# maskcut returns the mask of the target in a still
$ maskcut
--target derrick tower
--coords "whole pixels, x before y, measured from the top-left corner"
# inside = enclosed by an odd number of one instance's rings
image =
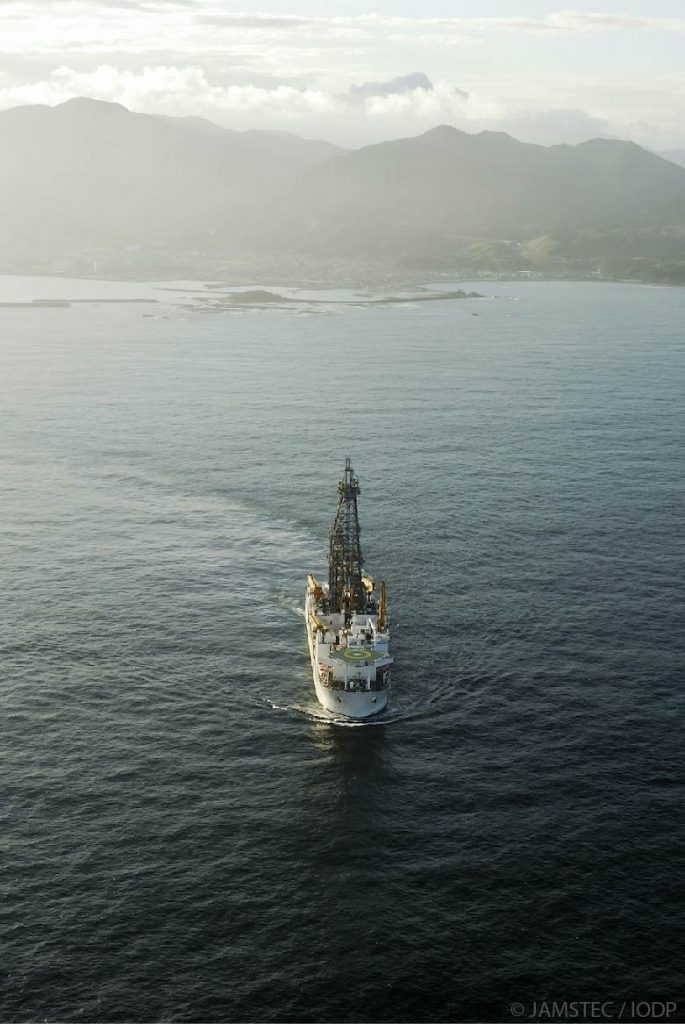
[[[362,579],[363,558],[360,543],[360,530],[357,507],[357,497],[360,492],[359,482],[353,471],[348,457],[345,465],[344,478],[338,483],[339,503],[330,534],[329,559],[329,603],[331,612],[343,612],[347,617],[356,611],[363,611],[368,601]]]

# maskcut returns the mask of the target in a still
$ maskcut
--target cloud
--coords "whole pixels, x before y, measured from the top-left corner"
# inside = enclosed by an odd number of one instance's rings
[[[362,45],[392,45],[392,40],[411,44],[413,37],[430,39],[437,45],[514,33],[544,37],[631,32],[685,32],[685,19],[622,14],[592,13],[564,10],[541,17],[512,16],[472,17],[412,17],[395,15],[315,16],[227,11],[224,0],[204,0],[200,3],[181,0],[98,0],[70,0],[64,3],[47,0],[4,0],[2,7],[4,48],[29,53],[56,53],[71,49],[94,53],[120,48],[137,51],[175,48],[178,53],[195,54],[229,42],[231,46],[259,42],[268,49],[294,46],[302,52],[330,43],[356,40]]]
[[[422,72],[415,72],[401,76],[382,82],[377,81],[367,82],[360,85],[351,85],[349,92],[351,99],[364,99],[370,96],[378,96],[407,93],[416,89],[421,89],[427,91],[433,91],[433,84],[426,74]]]
[[[682,83],[673,44],[663,47],[664,60],[657,66],[637,36],[685,33],[685,18],[561,10],[542,16],[415,17],[381,14],[318,16],[272,13],[266,0],[263,14],[227,10],[229,0],[0,0],[3,23],[0,107],[32,102],[56,104],[79,94],[118,101],[133,109],[153,113],[203,115],[229,127],[284,129],[354,145],[419,132],[443,121],[470,130],[495,127],[541,142],[573,141],[599,134],[632,135],[637,141],[658,139],[661,148],[683,145]],[[585,38],[604,36],[587,48]]]
[[[644,32],[685,32],[685,18],[663,18],[646,16],[566,11],[552,14],[540,22],[544,29],[565,33],[588,33],[633,31]]]
[[[295,120],[309,114],[319,114],[333,110],[337,102],[334,96],[316,89],[299,89],[284,85],[266,88],[249,84],[224,86],[211,84],[202,68],[169,66],[146,67],[139,72],[123,71],[111,65],[101,65],[92,71],[83,73],[63,64],[54,71],[48,80],[17,88],[0,88],[0,106],[26,102],[55,104],[83,95],[96,99],[119,102],[133,110],[164,113],[251,116],[273,116]]]
[[[56,104],[82,94],[97,99],[117,101],[132,109],[153,112],[203,113],[213,115],[232,123],[246,115],[268,119],[273,118],[293,122],[307,115],[336,115],[343,123],[346,116],[356,120],[360,117],[402,119],[411,126],[452,115],[469,116],[464,106],[468,100],[467,94],[445,82],[432,83],[424,73],[417,72],[385,82],[368,83],[352,88],[345,95],[314,88],[298,88],[283,84],[271,86],[214,84],[200,66],[148,66],[139,71],[122,70],[113,65],[103,64],[90,71],[83,72],[62,64],[45,80],[24,86],[0,88],[0,107],[25,102]],[[393,130],[402,130],[399,122]]]
[[[484,115],[499,113],[499,107],[487,103],[469,95],[445,80],[439,80],[428,89],[422,88],[399,90],[375,91],[360,98],[353,94],[346,97],[348,107],[354,109],[355,115],[361,110],[367,123],[377,131],[379,126],[389,135],[406,135],[415,133],[439,123],[470,124]]]
[[[211,14],[200,14],[195,16],[194,20],[197,24],[215,28],[245,29],[262,31],[274,29],[281,31],[286,31],[303,28],[320,22],[316,19],[292,15],[273,15],[265,13],[245,14],[233,14],[229,12]]]
[[[605,119],[591,115],[582,110],[565,108],[543,109],[525,110],[509,115],[502,125],[507,131],[523,141],[535,143],[548,144],[551,139],[561,143],[574,144],[598,137],[616,137],[616,127]]]
[[[379,97],[400,96],[412,93],[418,90],[422,92],[435,94],[436,90],[430,78],[423,72],[414,72],[385,81],[371,81],[358,85],[352,85],[348,91],[347,98],[353,102],[363,102],[372,97]],[[451,87],[451,97],[458,97],[463,100],[468,99],[468,93],[456,87]]]
[[[0,108],[26,103],[58,104],[79,95],[118,102],[135,111],[175,115],[201,115],[233,129],[258,128],[291,131],[354,146],[385,139],[418,134],[442,122],[470,131],[502,130],[528,142],[547,144],[564,142],[573,144],[596,136],[632,138],[660,149],[685,144],[683,130],[675,123],[650,125],[644,122],[617,121],[568,106],[540,107],[493,100],[475,93],[468,94],[443,78],[434,82],[422,71],[355,86],[345,92],[281,83],[221,83],[199,65],[152,65],[135,71],[104,63],[87,72],[62,63],[47,78],[16,86],[7,74],[0,78]]]

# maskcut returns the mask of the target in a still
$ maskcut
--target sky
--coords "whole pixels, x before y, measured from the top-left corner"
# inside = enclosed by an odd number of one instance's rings
[[[537,0],[464,2],[459,0],[241,0],[0,0],[0,109],[27,103],[57,104],[77,95],[115,101],[139,112],[204,116],[228,128],[285,130],[351,147],[417,133],[444,122],[468,131],[503,130],[532,143],[573,143],[597,136],[628,138],[655,150],[685,148],[685,0],[577,2],[571,7]]]

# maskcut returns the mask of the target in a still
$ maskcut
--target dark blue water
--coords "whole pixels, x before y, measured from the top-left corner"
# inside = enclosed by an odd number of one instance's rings
[[[510,298],[296,314],[282,310],[211,315],[169,308],[168,319],[143,318],[141,306],[79,306],[61,310],[0,310],[2,498],[3,890],[2,1019],[9,1021],[510,1021],[510,1003],[555,1000],[683,999],[678,889],[683,873],[683,383],[685,291],[614,285],[526,284],[482,288]],[[396,659],[391,709],[382,725],[338,728],[316,717],[300,606],[307,571],[322,571],[338,476],[348,453],[361,479],[362,538],[370,571],[387,579]]]

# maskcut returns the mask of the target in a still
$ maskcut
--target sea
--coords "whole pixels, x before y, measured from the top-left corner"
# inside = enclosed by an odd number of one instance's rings
[[[277,300],[231,303],[231,288],[197,282],[132,283],[0,276],[0,342],[2,863],[0,1018],[5,1022],[507,1022],[550,1017],[553,1004],[601,1003],[606,1020],[685,1020],[682,930],[685,632],[684,576],[685,290],[596,282],[476,282],[456,285],[484,296],[427,301],[427,294],[273,289]],[[326,574],[327,537],[347,456],[361,480],[362,545],[368,571],[387,583],[394,666],[389,710],[365,724],[329,720],[314,698],[302,610],[307,573]],[[69,300],[68,306],[35,306],[34,299]]]

